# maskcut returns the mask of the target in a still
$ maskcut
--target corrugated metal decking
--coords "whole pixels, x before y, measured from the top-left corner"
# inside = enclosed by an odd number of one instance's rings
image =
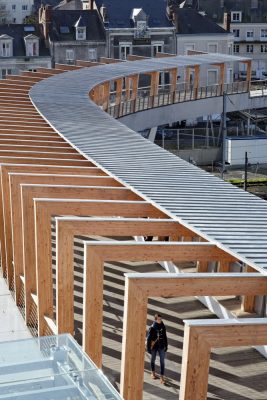
[[[189,65],[196,64],[209,64],[218,62],[245,61],[246,59],[224,55],[208,54],[199,56],[181,56],[130,62],[125,62],[81,69],[64,73],[39,82],[31,90],[30,95],[33,102],[39,111],[57,131],[84,155],[102,167],[174,218],[245,262],[259,270],[264,272],[267,267],[267,202],[243,191],[184,161],[148,141],[107,114],[89,99],[88,92],[99,83],[128,75]]]

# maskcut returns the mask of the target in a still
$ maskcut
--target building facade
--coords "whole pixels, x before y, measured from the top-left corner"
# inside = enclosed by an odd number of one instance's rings
[[[234,39],[233,54],[251,57],[253,61],[252,66],[252,75],[254,79],[266,79],[267,75],[267,4],[266,0],[222,0],[218,1],[210,0],[200,0],[192,3],[192,7],[198,8],[213,20],[219,24],[234,35]],[[235,72],[242,78],[246,73],[241,69]]]
[[[45,45],[39,25],[34,25],[13,24],[9,25],[0,25],[0,78],[4,78],[7,74],[18,74],[22,70],[30,71],[35,70],[39,67],[51,68],[51,58],[48,50]]]
[[[54,63],[65,63],[74,64],[76,60],[98,61],[100,57],[107,55],[106,48],[106,36],[104,26],[97,10],[87,9],[89,10],[67,10],[57,9],[53,10],[50,6],[42,6],[39,11],[39,21],[43,28],[44,37],[49,48]]]
[[[162,0],[148,0],[144,1],[140,0],[115,0],[103,6],[103,0],[96,0],[95,4],[98,8],[106,29],[108,57],[125,60],[128,55],[136,55],[148,57],[153,57],[159,52],[176,53],[176,47],[175,28],[171,20],[168,18],[166,10],[166,2]]]
[[[24,21],[24,19],[32,14],[34,1],[32,0],[3,0],[1,1],[0,10],[0,23],[2,24],[11,23],[18,24],[22,24]]]

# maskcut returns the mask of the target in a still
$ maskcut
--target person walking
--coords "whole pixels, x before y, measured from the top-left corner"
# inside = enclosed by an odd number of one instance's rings
[[[155,364],[157,353],[159,354],[160,360],[160,381],[163,385],[165,382],[165,376],[164,378],[165,370],[165,355],[168,349],[168,342],[167,337],[166,328],[162,320],[162,316],[157,313],[154,318],[154,322],[149,329],[147,336],[147,350],[151,357],[151,375],[152,379],[156,379],[155,368]]]

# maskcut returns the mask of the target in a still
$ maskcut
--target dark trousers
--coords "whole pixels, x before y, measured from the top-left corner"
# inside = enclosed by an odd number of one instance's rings
[[[160,371],[161,376],[164,376],[165,368],[165,353],[164,349],[152,349],[151,354],[151,368],[152,372],[155,372],[155,364],[157,353],[159,354],[160,360]]]

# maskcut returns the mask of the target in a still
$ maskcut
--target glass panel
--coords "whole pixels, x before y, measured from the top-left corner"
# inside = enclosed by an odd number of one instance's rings
[[[103,374],[87,356],[80,347],[70,335],[55,336],[0,343],[0,399],[3,395],[6,400],[14,399],[27,400],[59,399],[64,400],[101,399],[116,400],[122,399]]]

